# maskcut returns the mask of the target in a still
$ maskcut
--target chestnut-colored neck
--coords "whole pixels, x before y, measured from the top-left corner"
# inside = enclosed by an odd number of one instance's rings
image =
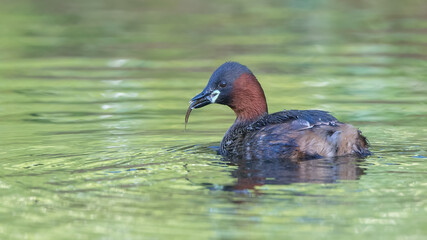
[[[260,84],[254,75],[249,73],[243,73],[239,78],[234,81],[233,85],[233,89],[231,103],[229,106],[233,109],[237,117],[236,121],[251,121],[255,120],[264,115],[268,113],[268,109],[264,92]]]

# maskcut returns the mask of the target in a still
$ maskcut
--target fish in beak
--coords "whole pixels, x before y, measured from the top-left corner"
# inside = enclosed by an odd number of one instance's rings
[[[185,129],[188,122],[189,117],[192,110],[196,108],[200,108],[208,105],[215,102],[218,97],[220,93],[219,90],[211,91],[206,91],[206,89],[191,99],[185,118]]]

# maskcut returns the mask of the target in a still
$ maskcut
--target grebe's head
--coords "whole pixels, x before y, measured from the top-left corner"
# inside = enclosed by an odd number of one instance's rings
[[[186,117],[186,123],[192,109],[203,107],[212,103],[227,105],[235,111],[238,121],[248,121],[256,119],[267,113],[267,106],[264,93],[259,83],[253,73],[245,66],[237,62],[226,62],[214,71],[207,85],[201,93],[192,98]]]

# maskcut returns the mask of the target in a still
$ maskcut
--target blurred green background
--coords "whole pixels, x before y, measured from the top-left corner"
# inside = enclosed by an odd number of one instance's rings
[[[427,239],[426,145],[427,139],[427,2],[423,0],[315,0],[176,1],[98,0],[55,1],[51,0],[0,0],[0,239],[363,239]],[[370,141],[374,155],[364,159],[319,160],[294,163],[229,163],[214,153],[225,132],[234,120],[234,113],[224,106],[214,105],[193,112],[186,132],[183,123],[189,100],[203,89],[213,71],[222,63],[229,60],[238,61],[250,67],[264,88],[271,113],[285,109],[318,109],[330,111],[337,117],[360,128]]]

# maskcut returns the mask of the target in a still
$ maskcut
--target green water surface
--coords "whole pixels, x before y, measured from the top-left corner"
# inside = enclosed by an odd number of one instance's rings
[[[43,0],[0,0],[0,239],[329,239],[427,239],[427,2],[423,0],[290,0],[184,1],[88,0],[65,1]],[[183,121],[189,99],[201,91],[215,68],[229,59],[246,64],[255,74],[265,89],[270,113],[285,109],[319,109],[332,112],[337,118],[360,128],[370,141],[373,155],[365,159],[325,159],[297,162],[226,162],[214,152],[225,132],[234,120],[234,113],[225,106],[214,105],[193,111],[186,132]]]

